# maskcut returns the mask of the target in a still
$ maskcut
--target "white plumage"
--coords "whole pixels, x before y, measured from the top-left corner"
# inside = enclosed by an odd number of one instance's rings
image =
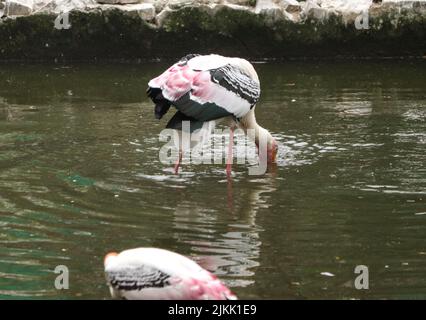
[[[236,298],[227,287],[222,284],[216,277],[193,261],[183,256],[173,252],[156,248],[138,248],[123,251],[119,254],[111,253],[106,256],[104,263],[106,276],[112,297],[116,298],[133,299],[166,299],[170,300],[181,299],[234,299]]]
[[[193,58],[188,61],[188,66],[193,69],[202,71],[216,69],[224,66],[232,61],[233,58],[224,57],[219,55],[213,54],[209,55],[200,55]]]

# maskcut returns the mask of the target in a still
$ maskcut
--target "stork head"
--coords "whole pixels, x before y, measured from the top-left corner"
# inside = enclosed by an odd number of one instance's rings
[[[276,158],[278,150],[278,145],[275,139],[270,133],[269,131],[259,126],[258,128],[259,132],[257,136],[256,137],[255,142],[259,152],[261,152],[260,139],[260,137],[263,137],[264,141],[266,141],[266,155],[267,161],[268,163],[272,163],[276,162]]]
[[[104,258],[104,266],[106,267],[108,263],[118,255],[119,254],[115,252],[111,252],[107,254]]]

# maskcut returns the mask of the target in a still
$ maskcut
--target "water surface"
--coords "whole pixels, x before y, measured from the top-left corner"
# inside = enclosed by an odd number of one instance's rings
[[[107,252],[142,246],[163,247],[191,257],[223,279],[240,298],[307,299],[334,298],[426,298],[426,62],[385,62],[299,62],[279,64],[256,64],[262,84],[262,96],[257,108],[257,120],[279,140],[280,150],[277,165],[263,176],[248,176],[247,165],[234,165],[234,174],[231,184],[226,178],[224,165],[186,165],[177,177],[172,172],[172,166],[159,163],[158,150],[164,143],[157,139],[171,113],[161,121],[154,120],[152,103],[145,97],[146,82],[165,68],[168,64],[128,65],[0,65],[0,298],[89,298],[102,299],[109,298],[103,275],[103,257]],[[70,271],[70,290],[57,291],[54,286],[56,265],[67,265]],[[354,270],[357,265],[369,266],[370,290],[354,289]]]

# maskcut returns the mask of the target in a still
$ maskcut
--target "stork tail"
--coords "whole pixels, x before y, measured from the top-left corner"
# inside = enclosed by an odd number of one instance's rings
[[[161,119],[168,111],[171,105],[170,101],[163,97],[161,89],[148,87],[147,92],[148,97],[154,102],[155,106],[155,118],[157,119]]]

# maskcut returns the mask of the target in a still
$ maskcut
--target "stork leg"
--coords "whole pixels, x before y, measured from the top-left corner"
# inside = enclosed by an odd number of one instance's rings
[[[182,151],[180,148],[178,158],[175,164],[174,170],[176,175],[177,174],[179,173],[180,162],[181,164],[182,158]]]
[[[233,209],[233,191],[232,182],[232,178],[229,174],[227,177],[227,201],[228,209],[232,211]]]
[[[234,129],[232,126],[230,129],[230,137],[228,147],[228,151],[226,167],[226,172],[228,177],[232,176],[231,175],[232,170],[233,154],[233,147],[234,133]]]

